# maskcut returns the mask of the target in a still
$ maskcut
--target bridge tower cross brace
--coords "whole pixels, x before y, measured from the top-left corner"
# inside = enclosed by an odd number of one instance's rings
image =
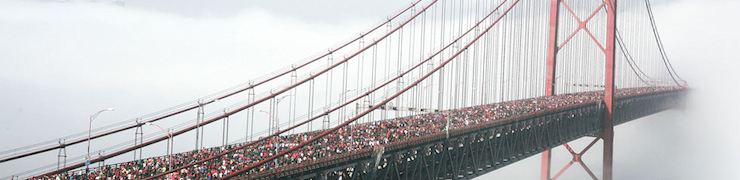
[[[603,140],[603,180],[612,180],[613,174],[612,168],[613,162],[613,140],[614,134],[613,129],[614,125],[613,118],[613,111],[615,68],[615,43],[616,21],[616,4],[617,0],[605,0],[601,6],[592,13],[591,17],[583,21],[574,16],[580,23],[580,27],[575,30],[574,34],[581,30],[588,31],[586,25],[593,15],[602,10],[606,10],[607,15],[605,48],[601,49],[605,56],[605,82],[604,80],[605,96],[602,101],[605,105],[605,111],[601,135],[594,139],[589,146],[580,153],[575,154],[567,143],[565,145],[572,155],[574,160],[561,170],[555,178],[551,178],[550,174],[551,172],[551,148],[542,152],[541,171],[541,180],[551,180],[556,178],[574,162],[579,162],[592,178],[597,179],[586,166],[581,161],[581,155],[587,151],[599,139]],[[557,53],[560,48],[570,40],[570,36],[562,45],[558,46],[558,38],[557,40],[559,11],[561,5],[571,12],[572,10],[561,0],[550,0],[550,8],[547,47],[547,54],[545,95],[550,96],[555,95],[555,74]],[[598,41],[594,37],[593,41],[601,47]]]

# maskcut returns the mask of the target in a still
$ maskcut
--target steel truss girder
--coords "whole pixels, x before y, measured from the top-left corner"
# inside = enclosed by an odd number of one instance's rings
[[[286,166],[258,173],[248,179],[325,179],[329,180],[342,179],[381,179],[404,180],[429,179],[470,179],[513,163],[546,150],[580,138],[601,132],[604,106],[600,104],[590,105],[516,121],[489,128],[483,128],[465,133],[450,133],[450,138],[446,139],[444,134],[439,135],[440,139],[421,143],[399,143],[411,145],[390,150],[394,144],[386,144],[386,150],[377,166],[374,165],[377,154],[369,148],[333,156],[310,162]],[[615,102],[615,124],[624,123],[640,117],[676,107],[683,92],[667,92],[624,98]]]

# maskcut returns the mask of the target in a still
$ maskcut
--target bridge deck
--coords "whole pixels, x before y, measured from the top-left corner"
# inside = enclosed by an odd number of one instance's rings
[[[449,178],[454,175],[469,177],[493,170],[569,141],[599,132],[602,113],[599,91],[550,97],[543,97],[430,113],[355,125],[345,128],[324,139],[276,161],[280,166],[276,169],[274,161],[242,177],[248,179],[343,178],[393,179],[390,174],[404,176],[411,173],[418,179],[426,179],[436,177]],[[283,136],[275,143],[266,140],[253,146],[203,164],[198,168],[189,168],[179,173],[173,173],[170,177],[197,177],[220,176],[238,167],[253,163],[276,152],[287,148],[318,133],[311,132]],[[670,88],[648,89],[623,89],[618,92],[620,97],[615,106],[615,120],[618,124],[670,108],[674,103],[667,103],[684,91]],[[142,161],[116,164],[93,170],[97,176],[114,177],[145,177],[160,173],[168,164],[166,157],[155,157]],[[174,166],[186,164],[220,153],[222,146],[194,152],[175,154]],[[54,175],[74,178],[83,174],[73,172],[69,174]],[[448,119],[450,123],[449,136],[444,127]],[[425,163],[414,164],[415,170],[407,169],[410,163]]]
[[[496,121],[491,121],[451,130],[449,136],[444,131],[386,144],[379,148],[366,148],[313,161],[276,168],[250,175],[242,176],[242,179],[328,179],[418,179],[469,179],[486,173],[570,141],[586,136],[597,136],[600,131],[603,113],[603,107],[596,101],[587,102],[510,117]],[[683,91],[669,91],[663,92],[625,96],[619,98],[615,105],[615,123],[620,124],[675,107]]]

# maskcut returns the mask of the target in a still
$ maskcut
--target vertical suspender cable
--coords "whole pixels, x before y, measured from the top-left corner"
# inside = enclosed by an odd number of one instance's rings
[[[668,59],[663,45],[655,23],[654,18],[649,0],[645,0],[645,2],[651,25],[655,39],[655,40],[658,45],[660,53],[661,56],[665,65],[665,67],[674,83],[679,86],[683,86],[675,79],[677,78],[682,81],[686,81],[679,77],[672,65]],[[675,78],[674,76],[675,73]]]

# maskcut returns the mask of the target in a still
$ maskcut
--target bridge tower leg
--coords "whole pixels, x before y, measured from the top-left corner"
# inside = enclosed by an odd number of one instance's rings
[[[556,54],[558,46],[557,43],[558,21],[559,11],[559,4],[560,0],[550,0],[549,25],[547,47],[547,54],[546,75],[545,96],[551,96],[555,94],[554,89],[555,80]],[[542,152],[541,170],[541,180],[550,180],[551,162],[551,149],[548,149]]]
[[[605,106],[605,115],[603,121],[602,134],[590,144],[596,142],[600,137],[603,141],[603,180],[612,180],[613,150],[613,139],[614,135],[613,128],[614,127],[613,116],[614,83],[615,75],[615,43],[616,21],[616,4],[617,0],[605,0],[604,5],[607,14],[606,35],[605,47],[603,50],[605,57],[605,82],[604,80],[605,95],[603,99]],[[555,72],[557,52],[559,49],[557,40],[559,8],[562,0],[550,0],[549,31],[547,55],[547,61],[545,95],[548,96],[554,95]],[[542,152],[541,171],[541,180],[551,180],[550,176],[551,170],[551,148]],[[580,155],[585,152],[588,148],[579,154],[575,154],[568,148],[574,156],[574,159],[580,162]],[[588,28],[584,25],[589,22],[587,20],[581,23],[580,27],[576,31]],[[562,170],[557,174],[561,174],[570,164]],[[590,171],[584,165],[585,171]],[[597,40],[593,40],[598,44]]]
[[[606,0],[607,12],[607,32],[605,54],[605,94],[604,103],[606,106],[604,121],[604,125],[602,137],[603,141],[603,180],[612,180],[613,151],[613,140],[614,134],[613,129],[614,125],[613,118],[614,81],[615,77],[615,42],[616,20],[616,0]]]

